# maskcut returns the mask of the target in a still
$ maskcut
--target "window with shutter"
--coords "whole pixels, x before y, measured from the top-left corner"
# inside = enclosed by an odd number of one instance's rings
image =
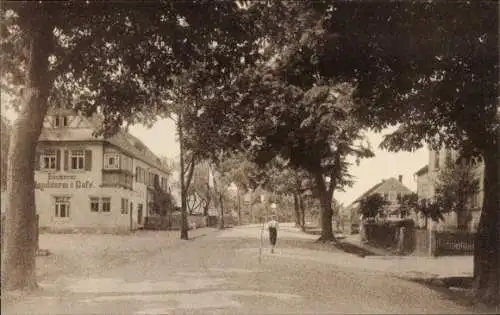
[[[92,168],[92,151],[90,150],[85,150],[85,169],[86,171],[90,171]]]
[[[62,150],[58,149],[56,151],[56,168],[57,170],[61,170],[61,151]]]

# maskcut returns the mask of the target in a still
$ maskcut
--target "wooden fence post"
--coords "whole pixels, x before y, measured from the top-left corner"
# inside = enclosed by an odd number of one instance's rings
[[[400,227],[399,230],[398,241],[398,245],[397,250],[400,254],[404,252],[404,241],[406,234],[405,236],[406,228],[404,227]]]
[[[429,231],[429,256],[434,257],[436,256],[437,242],[436,237],[436,232],[431,229]]]

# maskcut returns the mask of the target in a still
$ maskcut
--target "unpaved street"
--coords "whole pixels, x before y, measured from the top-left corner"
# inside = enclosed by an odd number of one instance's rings
[[[314,238],[286,225],[280,231],[277,251],[272,255],[266,247],[259,262],[260,226],[235,227],[221,232],[213,229],[202,229],[191,232],[192,240],[178,241],[178,232],[140,232],[127,236],[62,234],[41,234],[41,247],[51,250],[52,256],[37,258],[41,290],[35,294],[17,299],[4,300],[2,307],[6,314],[210,314],[299,314],[396,313],[400,314],[423,313],[473,313],[473,310],[448,299],[444,295],[421,285],[389,276],[381,271],[368,270],[358,264],[362,258],[334,250],[325,251],[313,243]],[[265,237],[262,244],[268,245]]]

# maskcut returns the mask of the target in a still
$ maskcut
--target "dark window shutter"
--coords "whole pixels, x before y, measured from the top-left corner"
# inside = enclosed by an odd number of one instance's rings
[[[56,152],[56,170],[61,170],[61,150],[57,149]]]
[[[92,151],[90,150],[86,150],[85,153],[85,170],[90,171],[92,168]]]
[[[68,170],[69,162],[69,152],[70,151],[66,150],[64,152],[64,170],[66,171]]]
[[[40,159],[41,153],[38,149],[35,154],[35,162],[34,160],[35,166],[35,170],[40,170],[40,166],[41,162]]]

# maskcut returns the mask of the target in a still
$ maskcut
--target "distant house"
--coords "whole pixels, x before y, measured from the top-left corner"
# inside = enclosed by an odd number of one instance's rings
[[[367,191],[357,198],[347,207],[347,211],[351,214],[351,223],[359,223],[359,218],[360,214],[359,207],[360,201],[369,196],[375,194],[379,194],[384,197],[388,203],[384,211],[389,214],[399,207],[399,201],[402,196],[414,193],[402,183],[402,175],[399,175],[398,179],[394,178],[385,179],[375,185]]]
[[[448,149],[443,147],[439,150],[429,150],[429,160],[428,164],[415,173],[415,178],[417,182],[417,193],[420,200],[432,200],[435,195],[435,189],[438,176],[440,171],[446,166],[447,162],[456,160],[459,154],[457,151]],[[479,221],[480,209],[481,211],[484,192],[484,164],[481,162],[476,165],[474,170],[477,178],[479,181],[479,190],[469,201],[469,206],[472,214],[472,218],[469,229],[473,230],[477,229],[477,225]],[[456,227],[456,217],[454,213],[445,214],[445,220],[436,225],[438,229],[448,229]]]
[[[417,193],[419,201],[422,200],[427,200],[432,198],[434,186],[433,188],[433,182],[429,174],[429,166],[425,165],[414,174],[414,177],[417,183]]]

